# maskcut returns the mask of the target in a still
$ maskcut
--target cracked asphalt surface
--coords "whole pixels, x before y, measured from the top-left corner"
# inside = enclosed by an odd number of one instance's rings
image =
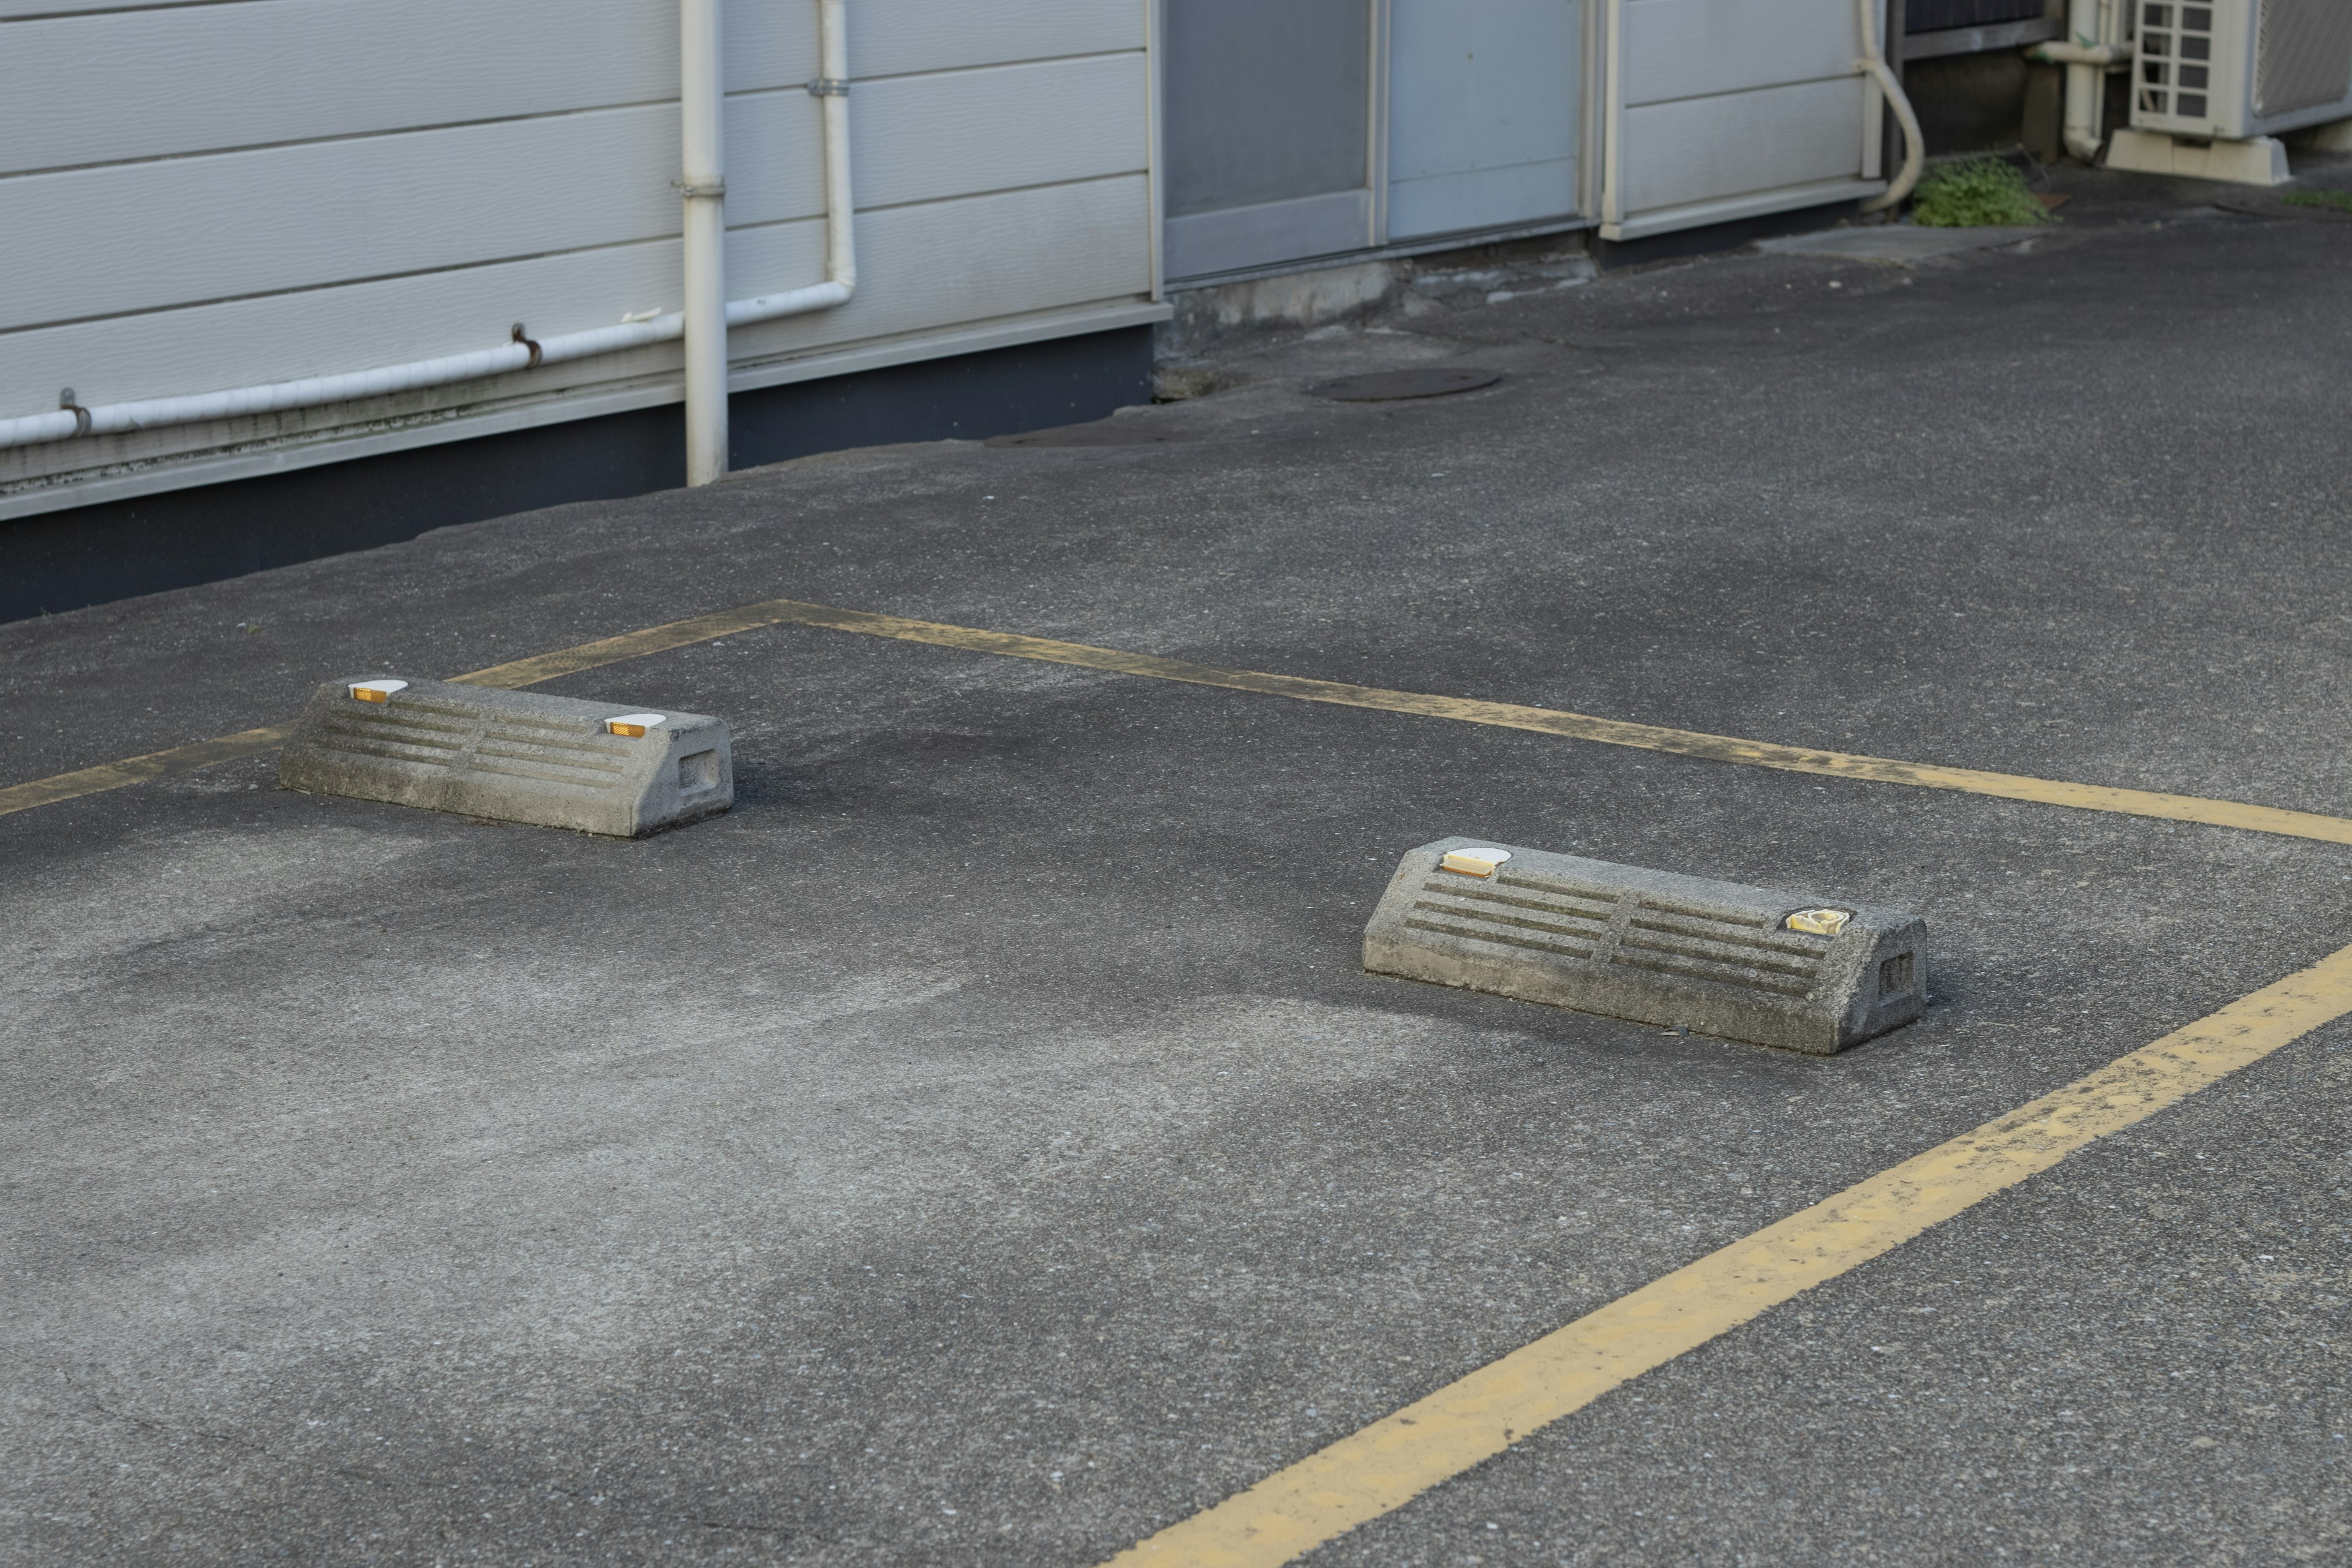
[[[565,678],[540,689],[723,714],[735,726],[738,804],[730,816],[628,843],[282,793],[259,758],[0,818],[0,1562],[1090,1563],[1621,1293],[2129,1050],[2352,942],[2352,848],[1802,775],[780,626]],[[1776,742],[2347,813],[2352,228],[2174,203],[2142,213],[2117,198],[2048,240],[1918,265],[1746,253],[1234,350],[1228,391],[1118,416],[1175,438],[1139,446],[877,448],[742,473],[709,489],[517,516],[230,582],[0,627],[8,783],[287,718],[316,679],[362,669],[440,676],[776,595],[1330,679],[1545,705]],[[1628,1386],[1307,1559],[1336,1563],[2263,1563],[2352,1557],[2347,1198],[2352,1024],[2340,1023]],[[1360,931],[1402,849],[1454,832],[1919,909],[1931,926],[1933,1006],[1922,1022],[1833,1059],[1809,1058],[1362,974]],[[1337,374],[1423,364],[1500,369],[1493,388],[1412,405],[1332,405],[1302,390]]]

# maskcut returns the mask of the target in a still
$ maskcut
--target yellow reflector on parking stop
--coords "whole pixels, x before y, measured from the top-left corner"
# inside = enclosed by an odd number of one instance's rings
[[[658,713],[633,713],[606,720],[605,726],[608,731],[614,734],[632,738],[643,738],[649,730],[666,722],[666,716]]]
[[[392,695],[407,688],[408,681],[394,679],[384,679],[352,684],[349,689],[351,697],[358,700],[380,703],[387,701]]]
[[[1510,851],[1491,847],[1474,847],[1447,852],[1440,862],[1444,870],[1483,878],[1491,878],[1502,863],[1511,859]]]

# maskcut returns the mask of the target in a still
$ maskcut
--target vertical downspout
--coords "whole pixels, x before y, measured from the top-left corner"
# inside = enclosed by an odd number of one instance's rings
[[[1623,220],[1622,168],[1622,0],[1606,0],[1603,73],[1604,126],[1602,138],[1601,232],[1604,237],[1616,237],[1612,232]]]
[[[687,484],[705,485],[725,475],[729,463],[727,300],[724,270],[723,72],[720,0],[680,0],[684,308]]]
[[[845,0],[820,0],[820,68],[826,89],[819,95],[822,108],[827,224],[827,280],[842,285],[845,301],[857,283],[853,226],[855,205],[851,186],[847,46]]]
[[[1164,89],[1160,75],[1164,67],[1162,0],[1146,0],[1147,174],[1149,237],[1148,247],[1150,298],[1156,303],[1165,299],[1163,251],[1165,197],[1162,142]]]
[[[2102,142],[2105,85],[2105,68],[2096,64],[2078,63],[2066,66],[2063,112],[2063,141],[2068,152],[2084,163],[2095,163]],[[2072,0],[2069,8],[2069,41],[2082,47],[2107,42],[2102,24],[2105,8],[2096,0]]]

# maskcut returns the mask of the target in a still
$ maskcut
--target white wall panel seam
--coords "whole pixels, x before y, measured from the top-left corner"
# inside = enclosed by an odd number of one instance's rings
[[[341,277],[310,284],[176,301],[137,309],[104,311],[80,317],[0,327],[0,342],[13,336],[114,321],[131,321],[220,306],[331,292],[340,289],[390,283],[420,278],[462,275],[468,272],[677,242],[677,234],[635,237],[598,244],[482,258],[450,265],[425,267],[380,274]],[[823,223],[822,214],[774,220],[772,224],[730,226],[729,232],[787,225]]]
[[[151,5],[121,5],[103,0],[92,0],[85,5],[68,4],[57,9],[0,13],[0,26],[21,22],[37,22],[151,12],[165,12],[226,8],[236,5],[271,4],[273,0],[162,0]]]
[[[175,302],[133,310],[106,311],[77,318],[0,327],[0,342],[15,336],[115,321],[130,321],[225,305],[330,292],[336,289],[500,268],[676,242],[676,236],[653,235],[619,239],[601,244],[580,246],[373,275],[343,277],[311,284]],[[1140,165],[1093,176],[956,193],[952,195],[909,202],[858,206],[860,215],[887,213],[971,199],[1087,185],[1133,178],[1149,172]],[[824,217],[818,212],[727,226],[730,236],[797,226],[821,225]]]
[[[942,202],[988,196],[1017,195],[1044,190],[1081,187],[1128,179],[1149,174],[1143,163],[1139,163],[1130,167],[1112,170],[1095,175],[960,191],[952,196],[862,205],[857,209],[860,215],[876,215],[938,205]],[[772,226],[777,224],[807,221],[800,217],[789,217],[730,226],[729,233]]]
[[[314,138],[675,100],[677,79],[674,26],[656,0],[277,0],[272,4],[94,15],[52,15],[10,26],[0,56],[0,161],[24,168],[63,168],[207,149],[276,145]],[[852,79],[871,81],[914,72],[1131,50],[1141,47],[1140,0],[998,0],[985,8],[957,0],[860,0],[861,37],[852,39]],[[730,0],[729,90],[798,88],[818,72],[814,0]]]
[[[383,141],[411,135],[430,134],[627,111],[678,108],[675,95],[667,99],[616,100],[546,111],[419,123],[364,131],[229,145],[198,147],[146,155],[0,171],[0,184],[21,179],[142,168],[163,163],[193,162],[213,157],[230,157],[294,149]],[[728,95],[730,100],[773,92],[805,91],[797,87]]]
[[[1850,70],[1825,74],[1818,77],[1792,79],[1769,82],[1735,89],[1650,100],[1625,105],[1628,110],[1659,108],[1713,100],[1731,100],[1749,94],[1775,91],[1789,88],[1815,85],[1829,82],[1853,82],[1860,86],[1865,80]]]
[[[997,69],[1062,64],[1122,58],[1143,58],[1148,51],[1132,47],[992,60],[958,66],[852,77],[853,84],[866,86],[961,76]],[[730,91],[730,97],[754,92],[805,90],[805,83],[790,83],[776,87],[742,89],[742,93]]]
[[[17,309],[67,305],[37,324],[165,305],[585,248],[676,232],[675,128],[659,107],[192,161],[166,171],[152,163],[0,184],[0,268],[14,278]],[[966,195],[983,179],[994,189],[1107,177],[1142,167],[1145,138],[1124,108],[1141,89],[1142,57],[1132,53],[928,79],[856,94],[859,188],[875,198],[871,209]],[[747,98],[730,106],[729,140],[762,152],[736,160],[730,205],[750,222],[813,216],[824,210],[815,99],[781,95]],[[184,243],[176,269],[161,275],[144,267],[141,242],[175,226],[209,244]],[[951,125],[971,133],[966,145],[938,153],[940,132]],[[386,200],[421,205],[422,224],[387,216]],[[76,256],[38,242],[58,232],[81,236]],[[265,198],[283,222],[259,222],[247,205]],[[1034,107],[1042,97],[1055,102],[1060,122],[1040,123]],[[245,289],[207,287],[230,278],[260,284]]]
[[[643,110],[676,110],[678,100],[672,96],[614,100],[532,112],[415,123],[362,131],[243,143],[196,147],[143,155],[16,169],[0,169],[0,184],[19,179],[147,166],[162,163],[353,142]],[[973,66],[852,79],[866,87],[972,77],[993,70],[1069,65],[1121,58],[1145,59],[1144,50],[1125,49],[994,62]],[[807,91],[805,81],[732,90],[724,95],[728,103],[770,98],[792,99]]]

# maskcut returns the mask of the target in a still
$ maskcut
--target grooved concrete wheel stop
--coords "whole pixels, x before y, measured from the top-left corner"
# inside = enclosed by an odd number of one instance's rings
[[[629,706],[426,680],[359,677],[326,683],[315,691],[280,757],[279,783],[294,790],[387,802],[505,821],[633,837],[728,810],[732,800],[730,735],[725,721],[707,715],[636,710]]]
[[[1366,929],[1363,957],[1365,970],[1827,1056],[1916,1019],[1924,1011],[1927,982],[1924,921],[1908,912],[1455,837],[1423,846],[1406,854]]]
[[[1471,368],[1419,368],[1361,374],[1340,378],[1307,388],[1311,395],[1339,401],[1390,401],[1433,397],[1470,391],[1494,384],[1502,380],[1502,373]]]

